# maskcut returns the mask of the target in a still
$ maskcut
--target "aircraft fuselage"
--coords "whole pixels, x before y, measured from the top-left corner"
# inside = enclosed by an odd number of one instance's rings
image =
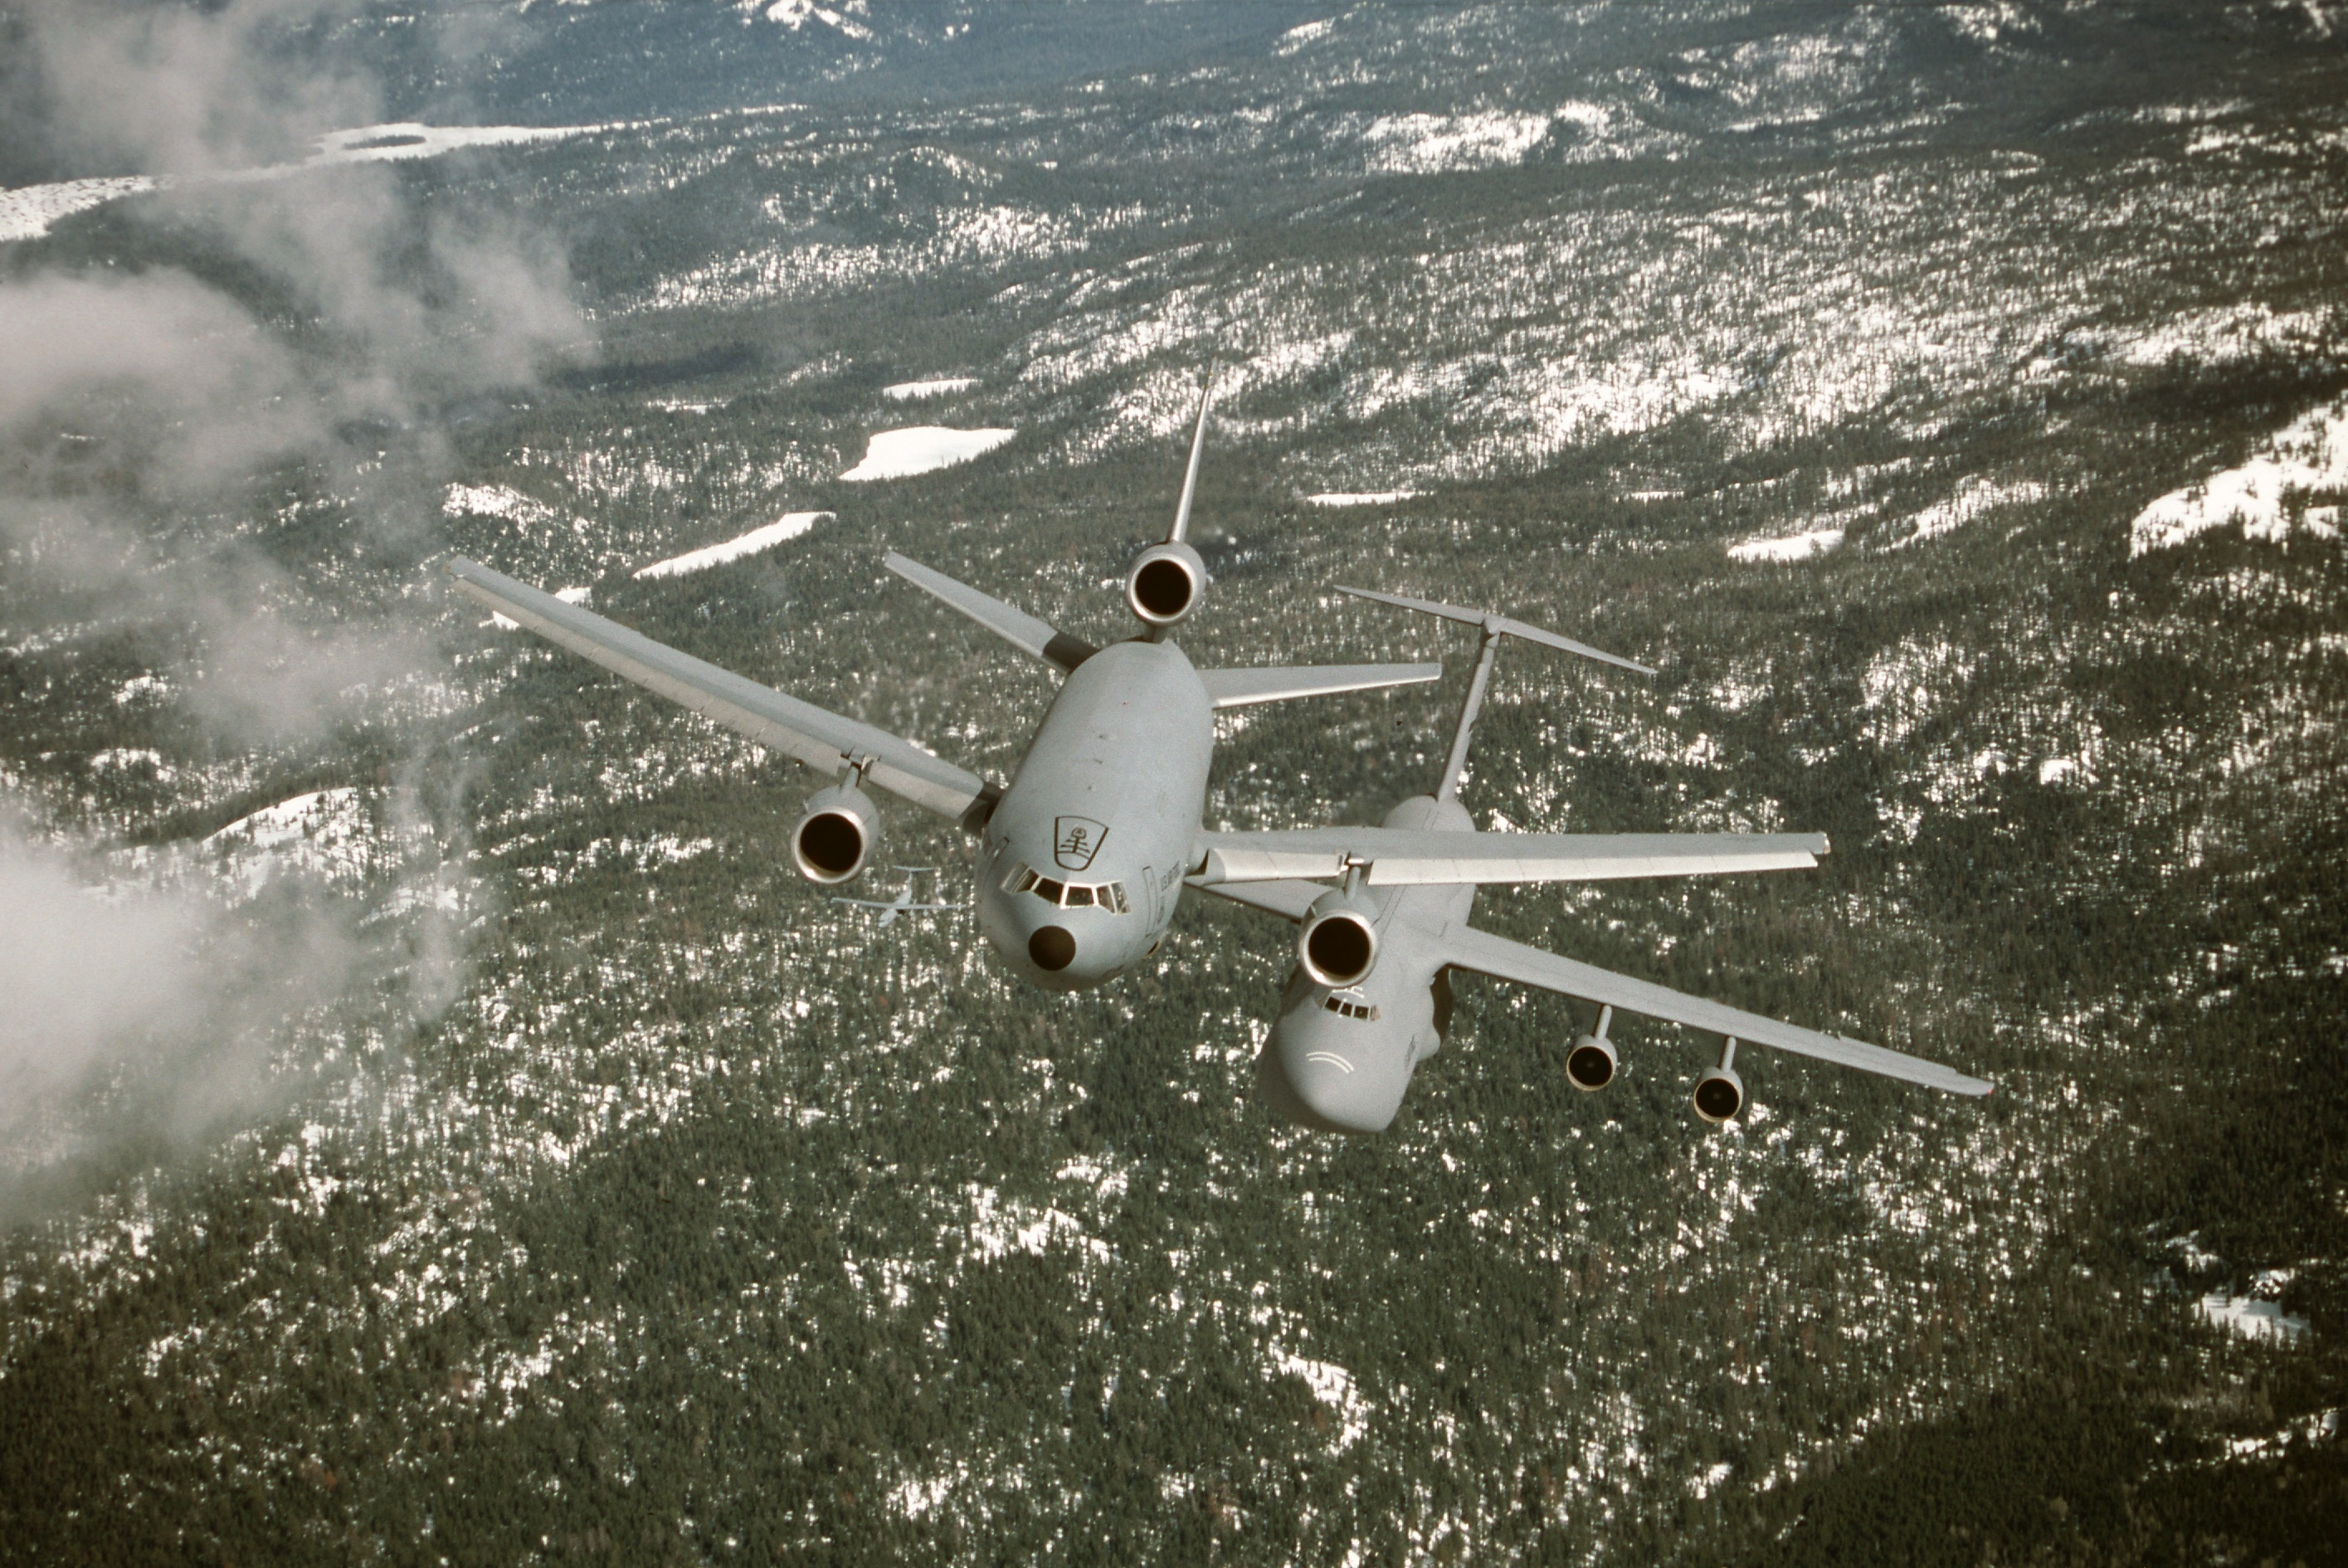
[[[1466,883],[1369,889],[1377,906],[1378,961],[1360,985],[1335,990],[1317,984],[1300,968],[1292,974],[1270,1038],[1258,1057],[1258,1083],[1272,1109],[1291,1119],[1323,1131],[1376,1132],[1391,1125],[1417,1064],[1438,1050],[1448,1026],[1448,998],[1438,939],[1447,927],[1467,925],[1477,889]],[[1473,824],[1458,802],[1421,796],[1404,800],[1386,815],[1383,826],[1409,830],[1466,830]]]
[[[1047,990],[1075,991],[1105,983],[1155,949],[1170,922],[1197,841],[1213,744],[1213,705],[1199,676],[1178,645],[1169,642],[1125,641],[1102,648],[1069,674],[983,832],[975,899],[981,931],[1016,974]]]

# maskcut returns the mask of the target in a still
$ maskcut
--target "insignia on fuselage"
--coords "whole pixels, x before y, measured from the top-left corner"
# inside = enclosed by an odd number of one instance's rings
[[[1104,824],[1080,816],[1060,816],[1056,819],[1054,852],[1056,863],[1065,870],[1082,871],[1090,867],[1108,830]]]

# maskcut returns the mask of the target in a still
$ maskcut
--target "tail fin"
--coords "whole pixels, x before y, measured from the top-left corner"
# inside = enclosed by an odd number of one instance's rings
[[[1474,727],[1486,692],[1501,636],[1512,636],[1649,676],[1656,674],[1653,668],[1505,616],[1416,598],[1341,586],[1336,590],[1349,595],[1414,610],[1478,627],[1482,633],[1478,660],[1462,707],[1452,746],[1437,792],[1437,799],[1454,800],[1464,774]]]
[[[1201,393],[1196,427],[1185,479],[1174,521],[1168,537],[1168,542],[1184,542],[1200,469],[1214,380],[1214,366],[1210,365]]]

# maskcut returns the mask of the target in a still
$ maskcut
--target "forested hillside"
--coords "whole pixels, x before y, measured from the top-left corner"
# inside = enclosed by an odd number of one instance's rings
[[[2305,1563],[2348,1557],[2348,1086],[2343,704],[2348,706],[2348,19],[2326,6],[1364,6],[1046,85],[884,93],[577,124],[538,139],[98,198],[0,249],[0,327],[66,296],[149,304],[201,350],[0,397],[0,830],[19,994],[93,997],[0,1026],[0,1553],[29,1562]],[[782,841],[813,781],[792,765],[477,613],[435,569],[462,552],[711,660],[1003,778],[1051,700],[1052,678],[880,569],[895,548],[1095,641],[1128,634],[1118,578],[1171,511],[1192,399],[1210,364],[1223,384],[1194,523],[1216,583],[1182,643],[1202,665],[1443,657],[1445,685],[1226,714],[1208,827],[1370,820],[1433,781],[1472,648],[1427,622],[1330,593],[1341,582],[1493,608],[1660,667],[1651,682],[1508,647],[1462,798],[1482,825],[1529,830],[1825,830],[1819,871],[1708,883],[1488,890],[1477,923],[1610,968],[1952,1063],[1998,1086],[1966,1102],[1747,1048],[1748,1112],[1714,1130],[1686,1106],[1713,1043],[1625,1018],[1619,1081],[1582,1097],[1561,1073],[1571,1006],[1462,975],[1456,1024],[1386,1137],[1344,1141],[1282,1127],[1251,1099],[1252,1065],[1293,953],[1285,924],[1191,896],[1149,971],[1066,998],[1010,982],[961,910],[876,923],[798,879]],[[342,211],[362,180],[375,226],[366,311],[295,267],[294,209]],[[967,462],[848,481],[875,433],[922,426],[1015,434]],[[967,844],[905,807],[881,857],[967,902]],[[788,540],[699,571],[636,572],[799,513]]]

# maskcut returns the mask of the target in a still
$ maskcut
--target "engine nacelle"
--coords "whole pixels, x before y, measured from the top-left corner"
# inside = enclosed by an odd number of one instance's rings
[[[1585,1092],[1593,1092],[1608,1086],[1617,1071],[1618,1058],[1611,1042],[1593,1035],[1584,1034],[1574,1040],[1566,1057],[1566,1074],[1572,1087]]]
[[[1202,557],[1187,542],[1176,541],[1152,545],[1136,559],[1126,582],[1126,596],[1130,611],[1153,630],[1171,627],[1188,616],[1200,602],[1210,579]]]
[[[809,798],[804,814],[790,834],[790,852],[798,871],[819,885],[836,885],[855,877],[864,867],[881,840],[880,820],[875,803],[853,784],[828,787]]]
[[[1365,901],[1356,901],[1342,890],[1333,890],[1314,901],[1299,933],[1297,948],[1301,967],[1317,985],[1339,990],[1359,985],[1374,969],[1379,946],[1375,927],[1375,908]]]
[[[1691,1097],[1694,1109],[1702,1119],[1715,1125],[1723,1124],[1736,1117],[1745,1101],[1745,1090],[1741,1079],[1732,1068],[1722,1066],[1710,1068],[1697,1080]]]

